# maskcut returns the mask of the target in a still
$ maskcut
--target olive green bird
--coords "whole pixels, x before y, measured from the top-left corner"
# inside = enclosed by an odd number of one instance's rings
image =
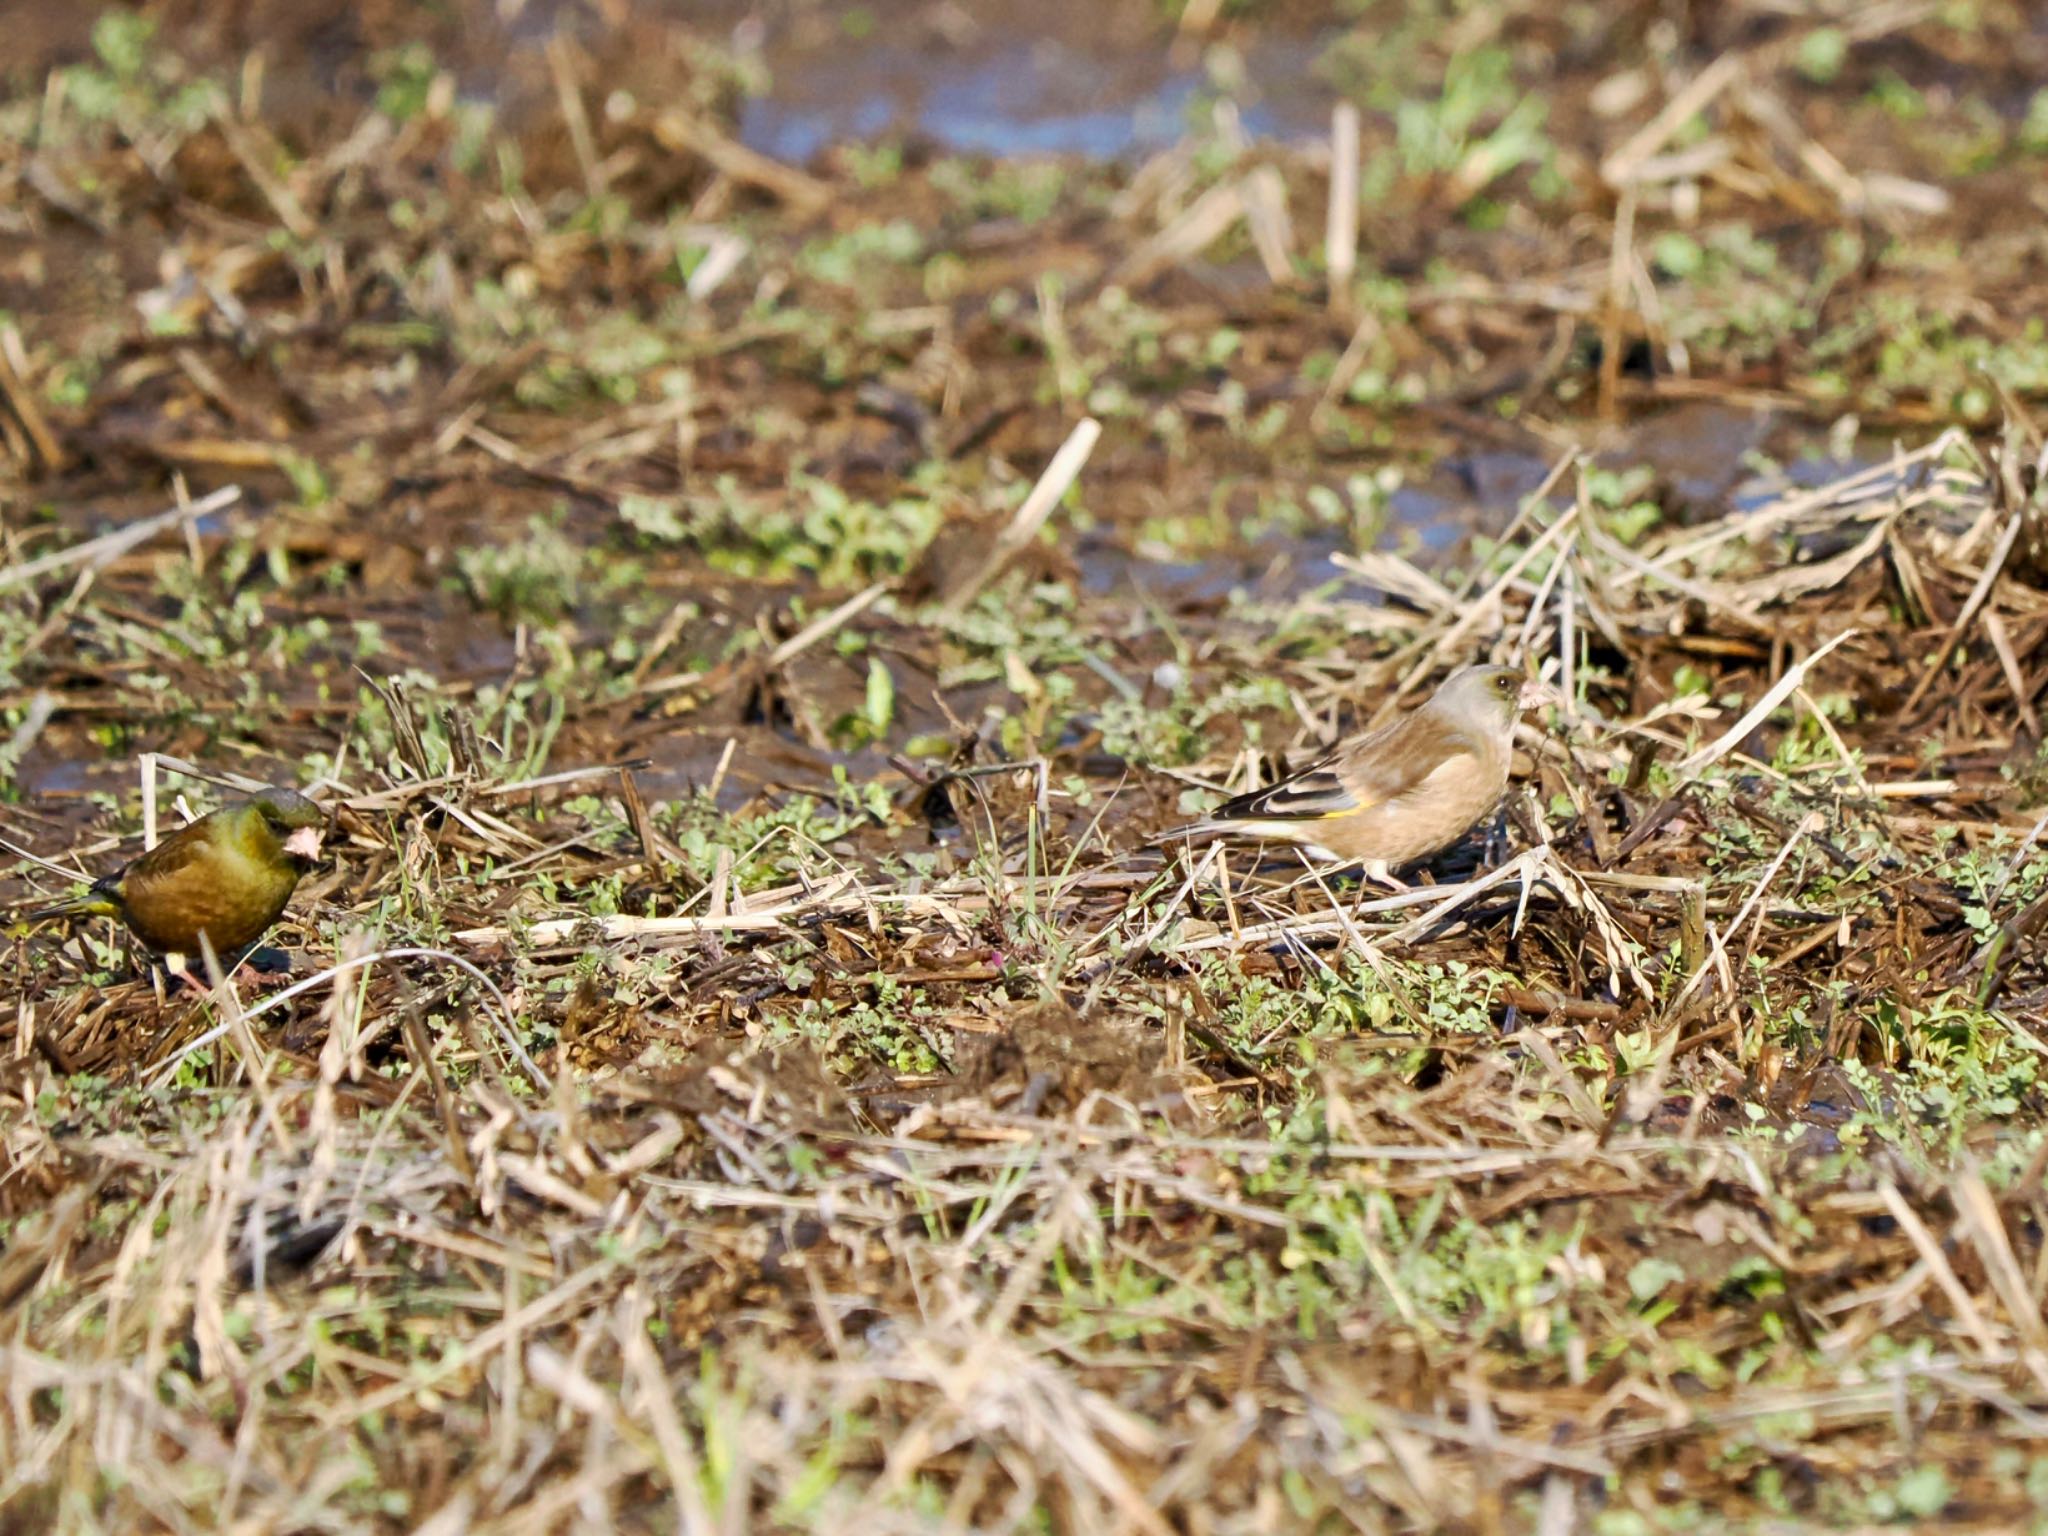
[[[290,789],[270,788],[193,820],[117,872],[98,879],[86,893],[27,914],[25,921],[86,917],[119,918],[142,943],[155,953],[197,957],[204,937],[221,963],[229,964],[258,941],[279,918],[304,872],[319,857],[325,814],[313,801]]]

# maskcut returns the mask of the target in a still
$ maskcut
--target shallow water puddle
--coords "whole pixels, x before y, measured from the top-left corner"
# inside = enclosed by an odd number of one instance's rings
[[[858,7],[802,7],[780,14],[746,6],[735,36],[742,42],[756,41],[774,85],[740,111],[740,135],[752,148],[800,162],[839,142],[909,135],[924,137],[951,151],[1007,156],[1074,154],[1102,160],[1163,148],[1177,140],[1207,81],[1199,44],[1178,44],[1155,7],[1070,0],[1000,0],[972,5],[901,0]],[[1245,128],[1252,137],[1289,139],[1323,134],[1332,95],[1313,71],[1321,40],[1312,32],[1272,28],[1241,51]]]

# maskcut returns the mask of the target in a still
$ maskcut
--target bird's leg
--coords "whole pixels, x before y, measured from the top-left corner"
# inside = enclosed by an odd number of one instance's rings
[[[1405,894],[1411,887],[1394,875],[1386,862],[1382,860],[1366,861],[1361,867],[1363,879],[1385,887],[1394,894]]]
[[[186,956],[176,952],[167,952],[150,971],[161,1003],[166,994],[164,984],[166,978],[175,985],[177,991],[205,992],[207,984],[190,969]]]
[[[181,991],[188,990],[196,994],[211,992],[211,982],[190,964],[190,957],[170,951],[161,958],[160,974],[174,980]],[[260,985],[261,973],[248,963],[248,951],[231,958],[230,963],[219,973],[240,999],[244,992]]]
[[[1483,845],[1483,868],[1497,867],[1505,858],[1508,846],[1508,813],[1506,803],[1501,803],[1491,821]]]

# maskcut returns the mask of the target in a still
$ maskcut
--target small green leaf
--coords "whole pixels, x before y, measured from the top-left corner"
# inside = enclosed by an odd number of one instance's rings
[[[1954,1488],[1944,1470],[1939,1466],[1927,1465],[1916,1468],[1901,1478],[1895,1490],[1895,1495],[1901,1507],[1912,1515],[1925,1519],[1939,1514],[1954,1497]]]
[[[878,658],[871,658],[867,680],[863,715],[877,738],[886,733],[893,719],[895,695],[893,678],[885,664]]]
[[[1629,1272],[1628,1283],[1631,1294],[1639,1305],[1649,1302],[1669,1285],[1685,1278],[1685,1270],[1670,1260],[1652,1257],[1640,1261]]]
[[[1796,56],[1797,66],[1801,73],[1814,82],[1825,84],[1835,79],[1839,74],[1847,54],[1848,44],[1845,34],[1838,28],[1824,25],[1808,33],[1799,43]]]

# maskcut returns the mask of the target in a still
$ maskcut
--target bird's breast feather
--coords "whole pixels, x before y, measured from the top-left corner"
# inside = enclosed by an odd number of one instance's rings
[[[1335,761],[1336,770],[1352,800],[1352,809],[1370,809],[1404,797],[1446,773],[1459,774],[1479,756],[1478,746],[1469,734],[1427,709],[1416,711],[1356,744]]]

